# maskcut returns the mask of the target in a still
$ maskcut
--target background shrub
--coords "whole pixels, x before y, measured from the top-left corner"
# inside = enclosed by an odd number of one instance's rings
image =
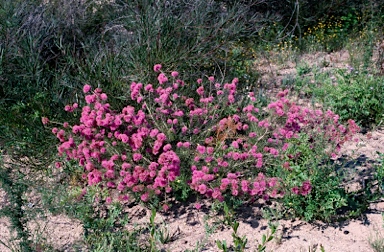
[[[228,53],[237,41],[254,39],[259,28],[257,15],[249,12],[250,4],[237,3],[230,6],[214,1],[198,1],[194,0],[169,2],[145,0],[106,2],[97,4],[93,1],[54,0],[48,4],[37,0],[28,2],[20,1],[3,1],[0,7],[1,22],[0,69],[2,83],[0,87],[2,111],[6,116],[1,118],[2,141],[9,146],[18,146],[25,151],[37,150],[35,146],[43,146],[43,135],[44,129],[39,121],[41,116],[52,118],[66,118],[64,114],[57,113],[68,103],[78,102],[81,98],[81,88],[84,83],[93,83],[104,88],[114,98],[111,103],[121,108],[126,101],[127,91],[132,80],[153,81],[155,76],[148,75],[153,65],[160,62],[172,68],[176,68],[189,73],[201,72],[200,76],[190,75],[193,80],[204,75],[207,71],[229,76],[235,72],[236,62],[245,58],[240,53],[233,57]],[[245,76],[255,76],[250,69],[246,68]],[[41,148],[39,152],[50,148]]]

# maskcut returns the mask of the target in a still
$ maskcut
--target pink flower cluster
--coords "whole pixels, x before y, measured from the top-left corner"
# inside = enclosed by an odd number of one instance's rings
[[[127,199],[127,194],[131,192],[141,195],[141,200],[146,201],[153,195],[159,195],[162,191],[171,192],[170,182],[174,181],[180,173],[180,160],[170,144],[168,144],[166,135],[160,131],[151,127],[147,120],[145,112],[141,110],[136,111],[135,107],[129,106],[123,108],[121,113],[116,113],[110,109],[110,105],[106,103],[107,97],[100,89],[95,89],[92,94],[88,94],[85,98],[88,105],[83,106],[79,125],[70,126],[71,131],[66,132],[62,129],[53,128],[52,131],[61,142],[58,148],[59,156],[65,155],[68,160],[77,160],[84,169],[83,177],[88,180],[88,185],[100,184],[105,188],[119,190],[122,199]],[[138,84],[131,84],[134,90],[140,90],[142,85]],[[91,89],[90,85],[85,85],[82,91],[89,93]],[[133,97],[140,103],[138,95],[134,93]],[[75,106],[67,105],[73,109]],[[62,166],[57,163],[57,167]]]
[[[298,187],[296,186],[292,188],[292,192],[297,195],[300,195],[305,196],[309,194],[312,188],[311,183],[310,185],[310,181],[305,181],[303,182],[301,187]]]
[[[279,166],[289,172],[290,168],[285,156],[291,139],[296,138],[303,133],[308,135],[313,145],[320,136],[325,139],[324,151],[330,151],[330,155],[337,152],[341,145],[352,137],[359,129],[351,119],[346,127],[338,122],[338,116],[329,111],[314,110],[297,105],[286,98],[288,91],[280,92],[276,101],[269,104],[267,109],[260,110],[253,103],[256,99],[252,92],[242,98],[237,93],[238,78],[224,84],[215,83],[215,77],[209,77],[207,82],[199,78],[197,92],[192,92],[186,83],[179,78],[179,72],[171,72],[171,78],[161,71],[162,65],[156,64],[153,71],[158,72],[157,84],[145,84],[132,82],[130,89],[130,98],[140,109],[128,105],[119,113],[112,110],[107,102],[107,95],[98,88],[92,91],[91,86],[85,85],[83,89],[86,103],[83,107],[79,124],[70,127],[67,123],[63,129],[54,128],[52,131],[61,143],[58,149],[59,155],[65,155],[68,160],[76,160],[84,170],[84,177],[90,185],[98,184],[110,190],[118,190],[126,200],[128,194],[133,193],[140,196],[141,201],[148,201],[151,197],[164,193],[170,193],[175,182],[181,174],[189,178],[189,186],[200,195],[222,201],[226,195],[249,198],[272,198],[283,197],[286,192],[292,192],[304,196],[310,193],[312,186],[310,181],[302,181],[302,187],[287,188],[281,178],[267,177],[269,167]],[[78,108],[78,104],[67,105],[66,110],[70,112]],[[49,123],[48,119],[42,121]]]
[[[287,139],[298,136],[298,133],[305,132],[313,142],[313,149],[319,141],[313,141],[319,138],[319,135],[325,141],[329,143],[332,147],[330,155],[334,155],[340,150],[340,146],[347,141],[351,140],[352,138],[360,129],[353,120],[348,120],[347,128],[338,121],[339,116],[329,110],[324,113],[324,112],[318,109],[314,110],[297,105],[286,98],[288,91],[286,90],[278,93],[279,100],[268,105],[268,108],[272,111],[272,115],[277,123],[282,126],[275,129],[273,135],[273,139],[276,141]]]

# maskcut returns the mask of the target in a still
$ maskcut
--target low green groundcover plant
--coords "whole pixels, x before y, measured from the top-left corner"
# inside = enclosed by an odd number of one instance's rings
[[[352,66],[345,69],[337,69],[329,72],[322,73],[315,69],[314,72],[314,83],[311,81],[309,76],[299,76],[294,82],[294,90],[299,91],[313,97],[327,108],[329,108],[340,116],[340,121],[346,121],[351,118],[355,120],[357,124],[364,128],[368,129],[375,126],[379,126],[383,123],[384,111],[384,107],[382,101],[384,97],[383,77],[371,74],[365,70],[354,69]],[[307,71],[301,67],[297,71]]]
[[[338,115],[330,111],[315,110],[297,105],[287,99],[288,90],[279,92],[276,99],[266,107],[258,108],[254,93],[241,94],[237,92],[238,79],[233,79],[231,83],[220,84],[212,77],[197,80],[198,88],[192,93],[189,83],[184,82],[175,71],[168,75],[161,71],[162,65],[154,65],[154,71],[158,73],[158,81],[154,84],[131,83],[130,96],[132,103],[119,111],[114,111],[107,102],[108,96],[99,88],[94,89],[89,85],[84,85],[85,102],[81,104],[70,104],[65,107],[66,111],[80,116],[78,124],[61,123],[59,128],[55,127],[51,130],[59,140],[58,153],[61,158],[56,164],[57,168],[65,167],[68,162],[77,162],[84,181],[84,194],[89,186],[99,185],[106,193],[105,200],[110,203],[116,200],[125,201],[132,199],[147,202],[159,199],[165,211],[169,208],[166,198],[172,195],[183,193],[178,190],[188,190],[202,197],[222,201],[228,196],[251,201],[261,198],[267,200],[297,197],[302,199],[296,208],[306,209],[305,199],[314,195],[332,173],[331,169],[324,169],[320,162],[335,156],[344,142],[351,139],[359,129],[353,120],[349,120],[347,125],[340,124]],[[43,124],[51,123],[48,118],[43,118]],[[317,174],[321,174],[322,180],[316,179]],[[316,164],[321,171],[316,170]],[[196,207],[201,207],[198,201]]]

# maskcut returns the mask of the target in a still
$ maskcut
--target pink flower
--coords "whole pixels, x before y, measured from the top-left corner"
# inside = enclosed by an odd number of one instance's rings
[[[195,205],[194,205],[197,210],[200,210],[201,208],[201,204],[199,203],[195,203]]]
[[[84,93],[88,93],[91,89],[91,86],[87,84],[83,86],[83,91]]]
[[[166,212],[169,210],[169,206],[166,204],[165,203],[162,207],[163,211]]]
[[[163,84],[167,82],[168,80],[168,78],[164,75],[166,74],[160,73],[158,77],[158,80],[160,84]]]
[[[49,119],[46,117],[42,117],[41,120],[44,126],[45,125],[49,123]]]
[[[72,106],[70,105],[66,105],[64,109],[66,112],[71,112],[72,110]]]
[[[224,168],[229,166],[228,162],[224,161],[220,163],[219,166],[224,167]]]
[[[244,180],[242,180],[241,183],[241,187],[244,193],[247,193],[249,190],[249,185],[248,181]]]
[[[207,186],[205,184],[201,184],[200,186],[199,184],[198,190],[200,193],[201,194],[205,194],[207,191]]]
[[[227,176],[228,179],[237,179],[237,175],[234,173],[228,173]]]
[[[157,129],[152,129],[150,133],[150,137],[152,138],[156,137],[159,132],[159,130]]]
[[[156,136],[158,141],[165,141],[166,139],[166,135],[163,133],[158,133],[160,134],[156,134],[158,135]]]
[[[86,102],[89,104],[94,103],[96,100],[96,96],[94,95],[87,95],[85,98]]]
[[[211,76],[207,79],[211,82],[214,82],[215,78],[212,76]]]
[[[235,101],[234,95],[228,95],[228,102],[231,104],[233,104]]]
[[[147,202],[149,199],[149,194],[147,193],[145,193],[141,195],[141,199],[143,202]]]
[[[108,182],[107,183],[107,187],[110,188],[115,188],[116,186],[116,184],[114,182],[110,181]]]
[[[125,170],[127,170],[131,168],[131,164],[124,162],[122,165],[122,169]]]
[[[201,96],[204,94],[204,88],[205,87],[201,86],[195,91]]]
[[[193,131],[193,135],[194,133],[195,135],[199,133],[201,131],[197,128],[196,127]]]
[[[128,136],[125,134],[120,134],[119,137],[123,143],[127,143],[129,140]]]
[[[257,136],[257,133],[255,132],[250,132],[249,135],[250,138],[253,138]]]
[[[278,156],[279,153],[278,150],[274,149],[275,148],[270,148],[269,150],[270,154],[275,155],[273,156]]]
[[[133,161],[137,162],[138,161],[142,159],[142,155],[139,153],[134,153],[133,156]]]
[[[161,70],[162,66],[161,64],[157,64],[153,66],[155,67],[152,69],[156,72],[159,72]]]
[[[100,95],[100,99],[104,101],[107,100],[107,95],[104,93],[103,93]]]
[[[202,145],[198,145],[196,149],[200,154],[204,154],[206,150],[207,149],[203,146]]]
[[[261,158],[257,160],[256,166],[257,168],[261,168],[263,164],[262,159]]]
[[[154,90],[152,85],[150,84],[149,84],[145,86],[144,90],[149,92],[153,92]]]
[[[298,195],[300,190],[299,189],[296,185],[295,187],[294,187],[291,189],[294,194]]]
[[[171,71],[171,76],[175,78],[179,75],[179,73],[175,71],[173,71],[172,73]]]
[[[129,196],[127,195],[123,195],[118,197],[120,198],[119,199],[124,202],[128,201],[129,200]]]
[[[172,149],[172,148],[171,144],[166,144],[163,148],[164,151],[166,152]]]
[[[115,174],[113,170],[108,170],[105,172],[105,176],[108,178],[112,178],[111,179],[115,178]]]
[[[288,162],[284,162],[282,166],[284,166],[282,167],[288,170],[290,170],[290,163]]]
[[[300,193],[300,194],[304,196],[309,194],[312,188],[310,181],[306,180],[308,181],[304,181],[301,188]]]

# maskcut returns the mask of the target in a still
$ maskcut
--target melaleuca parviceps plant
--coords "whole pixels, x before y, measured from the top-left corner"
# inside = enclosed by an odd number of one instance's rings
[[[98,185],[110,193],[106,201],[118,200],[127,201],[132,195],[145,202],[153,198],[171,194],[182,176],[189,187],[200,196],[222,201],[227,196],[234,196],[251,200],[259,198],[270,199],[282,197],[287,193],[295,193],[304,197],[311,191],[312,187],[310,179],[295,178],[295,183],[286,183],[283,178],[271,176],[270,168],[289,171],[289,161],[296,162],[298,157],[289,157],[288,162],[286,152],[293,140],[305,134],[312,142],[312,149],[318,144],[322,153],[330,157],[336,155],[341,145],[352,137],[359,129],[351,119],[346,126],[339,123],[338,116],[331,111],[314,110],[297,105],[287,99],[288,90],[279,92],[276,99],[265,108],[255,107],[256,99],[252,91],[245,96],[237,94],[238,79],[234,78],[232,82],[223,84],[216,82],[214,76],[197,80],[198,88],[192,92],[188,84],[181,79],[178,72],[171,72],[169,77],[162,69],[162,65],[154,65],[154,71],[158,73],[157,84],[132,83],[130,87],[130,98],[134,104],[125,107],[120,111],[114,111],[107,102],[108,96],[99,88],[94,89],[89,85],[84,85],[85,103],[81,108],[77,103],[65,106],[65,111],[72,112],[82,110],[78,125],[70,125],[66,122],[51,130],[59,138],[58,154],[66,161],[77,161],[83,172],[82,177],[89,186]],[[61,161],[55,164],[59,169],[65,162]],[[43,123],[49,123],[48,118],[43,118]]]

